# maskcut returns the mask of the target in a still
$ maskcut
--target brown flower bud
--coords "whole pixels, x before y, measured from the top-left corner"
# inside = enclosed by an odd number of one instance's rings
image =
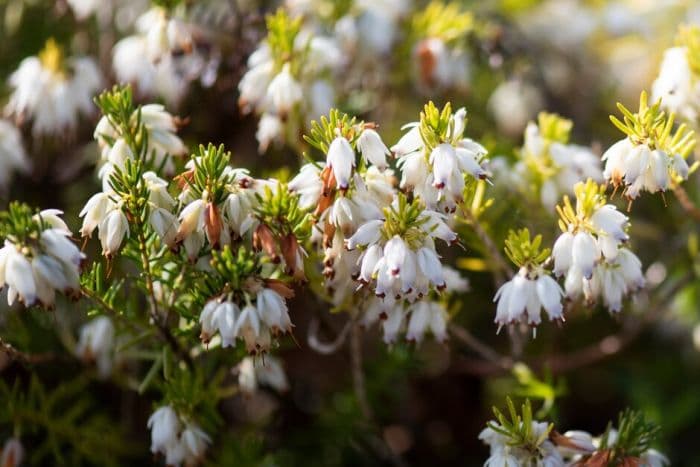
[[[263,250],[271,259],[273,263],[278,263],[282,260],[277,250],[277,241],[271,229],[267,225],[260,223],[254,232],[253,237],[253,247],[258,251]]]
[[[289,299],[295,296],[294,290],[290,287],[284,282],[278,279],[266,279],[265,281],[266,287],[271,289],[286,299]]]
[[[213,248],[218,248],[220,243],[221,234],[223,227],[223,222],[219,211],[217,207],[213,202],[208,202],[205,208],[205,232],[209,242]]]

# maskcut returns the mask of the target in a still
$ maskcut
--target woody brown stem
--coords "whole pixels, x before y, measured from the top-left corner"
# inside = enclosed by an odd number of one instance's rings
[[[451,334],[461,342],[471,349],[486,361],[496,365],[505,370],[510,369],[513,365],[512,358],[502,355],[494,349],[484,343],[472,334],[465,328],[455,323],[451,323],[449,327]]]
[[[684,188],[678,184],[674,184],[672,187],[673,192],[680,204],[684,211],[690,215],[696,220],[700,221],[700,209],[693,202]]]

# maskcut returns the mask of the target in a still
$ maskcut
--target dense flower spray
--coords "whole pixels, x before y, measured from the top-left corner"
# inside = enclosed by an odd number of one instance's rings
[[[295,145],[295,134],[306,125],[308,121],[328,112],[333,105],[335,92],[330,81],[325,78],[327,74],[339,70],[343,63],[341,52],[333,39],[318,35],[302,26],[302,17],[291,18],[282,8],[267,18],[268,35],[248,60],[248,70],[239,84],[239,107],[245,112],[254,112],[260,116],[257,135],[260,152],[264,152],[274,142],[284,142]]]
[[[196,423],[183,420],[171,406],[166,405],[159,408],[149,418],[147,426],[151,431],[151,450],[154,454],[158,453],[164,455],[166,464],[176,466],[197,464],[201,462],[205,454],[207,447],[211,442],[211,438]]]
[[[0,250],[0,284],[8,287],[7,299],[10,305],[18,300],[27,307],[39,304],[46,308],[54,308],[56,290],[76,299],[80,292],[80,266],[85,257],[70,239],[72,234],[60,217],[61,212],[56,210],[47,210],[34,214],[26,205],[12,203],[7,212],[3,212],[1,234],[4,239],[4,245]]]
[[[613,428],[611,423],[602,435],[596,438],[584,431],[574,430],[561,434],[554,429],[554,425],[534,419],[530,402],[526,400],[519,413],[509,397],[507,415],[494,407],[495,420],[490,421],[478,437],[490,447],[490,456],[484,465],[492,467],[534,465],[550,467],[560,467],[584,465],[620,465],[637,464],[652,467],[661,467],[669,465],[669,459],[649,446],[658,434],[658,427],[645,419],[640,413],[627,410],[622,412],[618,418],[618,429]]]
[[[636,199],[643,190],[651,193],[662,192],[687,179],[689,171],[686,159],[695,146],[694,134],[683,124],[674,131],[674,114],[666,117],[664,112],[660,110],[660,100],[649,107],[647,100],[647,93],[643,92],[640,99],[639,111],[633,114],[619,103],[618,107],[624,116],[624,123],[611,115],[611,121],[627,136],[608,149],[603,156],[605,162],[604,177],[612,183],[616,189],[622,185],[625,195],[631,200]]]
[[[498,303],[495,320],[499,327],[499,332],[503,325],[522,322],[536,327],[541,321],[541,312],[543,308],[550,320],[564,320],[562,300],[563,292],[560,286],[551,276],[551,272],[545,269],[544,264],[550,254],[550,249],[540,249],[542,238],[540,234],[531,240],[529,231],[524,229],[516,233],[511,231],[506,242],[506,252],[511,261],[520,268],[517,273],[512,279],[501,286],[494,297],[494,301]]]
[[[471,12],[462,12],[456,3],[450,3],[430,2],[424,10],[413,16],[412,33],[418,38],[412,50],[413,71],[415,80],[418,88],[427,93],[437,90],[453,89],[458,91],[468,89],[471,71],[471,59],[467,50],[467,44],[466,37],[473,27],[474,19]]]
[[[400,187],[420,197],[429,209],[452,213],[463,199],[463,192],[465,185],[465,175],[478,179],[485,179],[489,175],[480,163],[488,151],[478,143],[464,136],[467,120],[467,111],[463,107],[453,114],[449,103],[440,111],[432,102],[426,105],[419,122],[410,123],[404,126],[409,131],[390,149],[399,159],[397,164],[402,173]]]
[[[575,210],[567,195],[562,206],[556,206],[561,218],[559,222],[562,233],[555,242],[552,252],[554,263],[554,273],[558,276],[565,274],[565,291],[570,298],[575,298],[582,294],[591,302],[601,297],[611,312],[621,311],[621,298],[641,288],[644,284],[641,268],[641,263],[633,253],[623,246],[629,239],[627,232],[629,221],[627,217],[616,209],[614,205],[608,204],[604,192],[604,188],[589,180],[585,183],[575,184],[576,204]]]
[[[173,156],[183,155],[187,149],[175,133],[174,118],[159,105],[151,104],[134,109],[131,90],[127,88],[103,93],[97,100],[105,114],[98,123],[94,135],[100,147],[102,165],[98,174],[102,181],[103,191],[95,194],[88,200],[80,213],[83,223],[80,233],[84,237],[90,237],[97,228],[103,252],[106,257],[111,258],[118,252],[131,233],[129,216],[139,218],[145,214],[150,225],[167,246],[174,245],[178,224],[173,210],[176,203],[168,191],[168,183],[154,172],[145,168],[152,167],[171,174],[174,170]]]
[[[525,130],[524,143],[520,153],[520,159],[513,169],[517,172],[514,176],[523,192],[527,193],[534,187],[538,189],[540,201],[545,207],[553,209],[562,194],[573,194],[572,188],[576,183],[590,178],[597,182],[603,181],[599,156],[595,155],[589,148],[569,143],[572,122],[556,115],[543,112],[539,114],[537,123],[529,122]]]
[[[614,314],[648,280],[649,299],[663,298],[667,258],[646,273],[631,247],[630,217],[611,204],[610,185],[631,200],[643,192],[675,191],[692,173],[693,121],[677,126],[674,119],[697,120],[698,33],[690,29],[666,55],[652,92],[662,101],[649,106],[644,93],[637,114],[621,106],[622,120],[612,120],[626,136],[606,151],[604,171],[593,149],[570,143],[572,122],[547,112],[528,124],[547,96],[561,96],[559,63],[547,55],[543,71],[511,60],[531,51],[512,47],[508,27],[520,14],[485,20],[455,3],[432,2],[413,11],[410,2],[394,0],[291,0],[266,19],[267,32],[257,31],[259,10],[243,2],[106,2],[68,0],[55,7],[74,9],[66,21],[96,16],[69,40],[72,48],[100,49],[100,64],[134,88],[117,86],[94,100],[103,115],[93,133],[96,145],[57,147],[79,168],[77,153],[94,154],[102,189],[91,196],[81,187],[56,197],[58,206],[74,206],[74,192],[83,197],[80,251],[60,211],[12,203],[0,216],[0,282],[10,303],[58,310],[47,319],[43,311],[18,312],[15,305],[0,321],[9,330],[0,341],[0,367],[32,376],[0,387],[4,399],[0,422],[16,425],[0,454],[2,466],[20,464],[27,444],[32,462],[48,462],[35,453],[54,451],[58,464],[65,445],[74,445],[75,463],[103,465],[102,450],[131,451],[130,443],[113,443],[97,389],[108,386],[153,407],[146,425],[155,461],[175,466],[248,460],[249,434],[237,429],[247,415],[262,420],[279,403],[301,401],[298,386],[285,375],[286,346],[308,331],[308,344],[321,352],[348,351],[357,405],[368,426],[382,371],[363,379],[370,339],[383,339],[396,359],[429,356],[431,366],[493,374],[512,371],[521,395],[542,397],[543,407],[534,417],[528,402],[519,414],[509,402],[510,419],[499,412],[478,437],[489,447],[488,466],[667,465],[668,459],[650,447],[655,430],[637,415],[625,414],[599,438],[582,431],[557,432],[544,418],[562,391],[556,380],[523,377],[524,360],[561,372],[585,359],[533,355],[547,344],[523,345],[527,328],[534,332],[543,320],[586,319],[576,306],[600,304]],[[29,135],[77,135],[78,123],[94,109],[92,96],[103,83],[92,58],[65,58],[51,40],[42,53],[25,59],[10,77],[6,111],[19,126],[0,121],[0,190],[34,197],[9,183],[13,172],[52,177]],[[500,128],[516,139],[525,129],[523,145],[490,130],[488,120],[475,119],[483,144],[467,137],[467,109],[429,103],[393,146],[385,143],[396,123],[387,117],[411,108],[410,102],[382,100],[398,87],[445,99],[450,92],[481,91],[486,79],[505,74],[513,77],[494,92],[489,104]],[[187,140],[228,122],[214,112],[198,119],[223,89],[228,97],[215,103],[230,107],[237,97],[240,114],[256,114],[258,152],[287,145],[277,156],[301,156],[304,163],[282,167],[272,158],[251,171],[233,164],[250,156],[251,139],[235,138],[240,155],[210,143],[189,150],[177,132],[193,118]],[[523,20],[524,33],[581,45],[589,17],[569,33],[559,24],[544,29]],[[563,196],[557,210],[561,232],[550,251],[529,229],[511,230],[513,218],[530,228],[551,224],[552,209]],[[85,365],[70,360],[68,384],[54,385],[37,368],[63,368],[56,348],[66,348]],[[501,336],[477,336],[460,323],[474,324],[485,316],[509,331],[510,355]],[[399,457],[388,428],[384,435],[350,439]],[[181,119],[161,105],[133,103],[151,94],[168,103],[183,103]],[[545,5],[559,19],[583,10],[570,1]],[[626,339],[613,336],[591,347],[600,358]],[[195,79],[211,89],[196,89],[204,104],[183,100]],[[476,297],[467,297],[468,281],[448,263],[473,272]],[[57,337],[43,342],[37,330],[53,320]],[[336,101],[345,109],[383,122],[363,121],[332,108]],[[497,164],[487,161],[488,151],[509,151]],[[679,223],[693,257],[696,238]],[[56,292],[82,302],[66,307]],[[499,188],[519,188],[519,200]],[[675,263],[669,279],[686,271]],[[336,331],[332,344],[318,343]],[[291,376],[305,365],[289,365]],[[31,164],[23,144],[35,154]],[[534,83],[549,86],[541,95]],[[488,54],[488,69],[478,61]],[[505,239],[505,259],[498,247]]]
[[[91,115],[94,111],[92,104],[92,98],[102,85],[102,79],[96,64],[91,58],[79,57],[64,58],[62,50],[53,39],[49,39],[40,54],[24,59],[17,70],[10,76],[9,82],[13,92],[5,108],[5,113],[14,116],[18,122],[32,121],[32,132],[35,136],[48,135],[59,135],[66,131],[70,132],[74,131],[81,115]]]
[[[410,204],[403,195],[399,195],[389,208],[384,209],[384,218],[370,221],[360,226],[354,235],[346,240],[346,248],[352,250],[360,246],[364,250],[360,258],[360,273],[357,279],[361,284],[368,284],[377,296],[399,298],[410,295],[420,298],[432,290],[441,290],[446,286],[441,263],[435,248],[434,239],[440,239],[449,244],[457,240],[456,234],[445,224],[443,215],[426,209],[417,200]]]
[[[119,81],[133,84],[139,96],[163,97],[170,106],[177,106],[185,97],[193,82],[199,81],[203,87],[210,87],[216,79],[221,53],[217,45],[206,41],[205,36],[199,33],[202,25],[190,22],[182,8],[168,8],[158,6],[150,9],[135,19],[135,34],[124,37],[115,44],[112,51],[112,67]]]
[[[658,76],[652,86],[652,101],[660,100],[662,108],[677,115],[686,122],[696,127],[700,108],[700,83],[698,79],[700,75],[700,29],[696,26],[682,26],[680,30],[674,47],[667,49],[664,53]]]

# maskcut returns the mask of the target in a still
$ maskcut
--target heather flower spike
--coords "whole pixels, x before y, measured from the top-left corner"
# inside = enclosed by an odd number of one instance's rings
[[[635,199],[642,190],[652,193],[663,192],[686,179],[689,173],[689,168],[686,159],[693,150],[696,143],[694,133],[686,124],[682,124],[674,131],[675,114],[666,115],[661,109],[661,100],[649,106],[647,93],[643,91],[640,97],[639,111],[634,114],[618,102],[618,108],[623,114],[623,121],[614,116],[610,117],[612,123],[627,136],[609,148],[603,156],[605,163],[604,177],[612,183],[615,188],[622,187],[625,195],[631,200]]]
[[[588,301],[593,303],[600,297],[611,312],[620,312],[622,298],[644,286],[644,281],[641,270],[641,262],[625,245],[629,239],[627,232],[629,225],[629,218],[617,210],[614,205],[608,204],[604,192],[605,188],[588,179],[586,183],[578,183],[574,188],[576,195],[576,205],[575,210],[567,195],[557,210],[560,216],[559,225],[562,233],[554,243],[552,254],[555,276],[565,275],[565,290],[568,297],[574,299],[583,294]]]
[[[519,269],[516,275],[510,280],[501,286],[494,297],[494,302],[498,302],[495,321],[499,326],[498,331],[505,325],[520,322],[524,322],[534,327],[541,323],[541,312],[543,308],[550,320],[564,320],[562,300],[563,292],[560,286],[551,276],[551,272],[545,269],[544,264],[550,256],[550,249],[541,249],[542,236],[538,235],[531,239],[529,229],[523,229],[517,232],[510,231],[506,242],[505,252],[509,258]]]
[[[40,305],[48,309],[54,309],[57,291],[73,298],[80,297],[80,269],[85,256],[70,239],[72,235],[54,209],[34,213],[25,205],[13,201],[8,210],[0,214],[0,235],[4,241],[4,246],[0,250],[0,285],[7,288],[7,299],[10,306],[17,300],[27,307]]]
[[[533,187],[537,189],[541,203],[548,208],[553,208],[562,194],[572,194],[574,185],[579,181],[589,178],[601,183],[603,179],[599,157],[588,148],[570,143],[569,138],[574,123],[555,114],[541,112],[538,116],[537,123],[529,122],[525,130],[524,143],[519,155],[520,159],[514,168],[517,177],[521,182],[523,191],[529,192]]]
[[[467,120],[467,110],[462,108],[453,113],[449,103],[440,110],[430,101],[421,113],[419,122],[410,123],[403,128],[409,130],[391,149],[398,159],[398,165],[402,174],[400,186],[404,190],[411,191],[417,196],[421,198],[428,208],[445,212],[454,212],[458,204],[464,201],[465,177],[476,179],[486,179],[488,174],[481,164],[488,151],[478,143],[464,136]]]

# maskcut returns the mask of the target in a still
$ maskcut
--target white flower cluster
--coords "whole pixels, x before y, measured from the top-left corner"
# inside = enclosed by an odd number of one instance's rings
[[[346,248],[352,250],[362,246],[363,251],[359,258],[360,272],[357,280],[362,284],[369,284],[378,297],[392,297],[396,299],[414,297],[421,298],[431,290],[443,290],[446,285],[441,262],[435,248],[434,239],[440,239],[449,244],[456,241],[457,236],[446,224],[443,216],[433,211],[426,210],[418,216],[414,223],[421,226],[404,237],[400,234],[390,235],[384,219],[372,220],[360,226],[354,234],[346,242]],[[400,210],[399,201],[392,202],[392,209]]]
[[[176,233],[174,237],[161,236],[167,244],[182,243],[191,260],[195,260],[206,240],[214,247],[220,247],[231,243],[232,238],[238,238],[254,230],[257,223],[253,210],[257,203],[256,193],[260,195],[264,186],[276,190],[278,185],[277,181],[259,180],[251,178],[246,170],[226,166],[218,181],[224,182],[226,192],[224,200],[217,204],[209,199],[209,192],[204,192],[198,197],[190,185],[184,184],[178,198],[183,207],[176,219],[172,219],[172,224]],[[195,176],[197,158],[188,162],[185,173],[181,177],[191,178]]]
[[[394,342],[399,334],[405,332],[409,341],[420,342],[428,330],[440,341],[446,340],[446,324],[448,316],[443,304],[434,297],[446,288],[451,291],[465,290],[466,284],[455,272],[444,267],[435,248],[435,238],[450,244],[456,241],[458,235],[448,226],[448,216],[425,208],[421,199],[411,203],[396,189],[394,171],[389,169],[387,158],[391,153],[371,123],[360,123],[336,133],[327,143],[326,162],[306,164],[289,185],[290,191],[299,194],[301,209],[315,209],[316,224],[311,240],[322,249],[326,290],[333,305],[341,309],[350,306],[361,314],[361,322],[367,326],[381,320],[385,342]]]
[[[629,199],[636,199],[641,191],[646,191],[653,193],[666,191],[670,186],[675,176],[679,177],[684,180],[688,177],[689,167],[684,157],[678,153],[670,153],[659,147],[652,147],[645,143],[634,143],[629,136],[613,144],[604,154],[602,159],[606,162],[604,172],[605,179],[611,181],[615,187],[624,185],[624,193]]]
[[[122,200],[114,201],[115,195],[103,192],[99,192],[90,198],[80,213],[80,217],[84,217],[82,227],[80,231],[82,237],[90,237],[95,229],[98,229],[99,237],[104,255],[109,258],[113,257],[120,248],[124,238],[128,237],[130,233],[129,224],[128,220],[122,208],[123,204]]]
[[[219,60],[216,54],[206,55],[198,52],[193,36],[195,27],[179,18],[169,15],[163,8],[155,7],[142,14],[136,21],[136,33],[122,39],[114,45],[112,66],[119,81],[133,83],[140,94],[147,96],[163,96],[170,105],[177,105],[184,96],[191,82],[200,79],[205,86],[212,85],[217,73],[210,72],[217,69]]]
[[[239,387],[246,393],[253,393],[257,391],[260,386],[267,386],[280,393],[288,391],[290,386],[282,364],[280,360],[274,357],[268,355],[263,358],[247,356],[237,365]]]
[[[658,76],[652,86],[652,101],[661,100],[662,108],[674,113],[688,123],[696,126],[700,108],[700,82],[698,74],[699,69],[692,67],[693,59],[696,63],[700,57],[696,56],[700,51],[697,47],[690,47],[689,44],[697,41],[683,40],[685,38],[689,39],[693,36],[700,37],[700,30],[696,27],[682,28],[677,46],[667,49],[664,53]]]
[[[592,302],[601,301],[611,312],[617,312],[621,310],[624,297],[643,288],[645,284],[641,262],[636,255],[627,248],[621,247],[613,260],[604,259],[599,262],[595,266],[590,280],[582,279],[574,269],[566,278],[565,285],[568,298],[578,297],[582,293],[587,301]]]
[[[539,125],[534,122],[529,122],[524,132],[524,143],[520,154],[521,158],[515,166],[515,179],[520,181],[521,189],[526,190],[532,189],[533,177],[536,173],[541,182],[540,193],[540,201],[546,208],[553,209],[556,204],[563,194],[573,194],[573,187],[577,182],[584,181],[590,178],[597,182],[602,182],[603,176],[600,166],[600,159],[587,147],[568,143],[568,130],[559,135],[543,133],[543,126],[565,125],[570,127],[570,122],[555,115],[542,113],[539,119]]]
[[[177,130],[176,119],[159,104],[148,104],[142,106],[134,112],[131,118],[135,124],[138,117],[145,128],[148,145],[145,151],[148,157],[153,157],[155,167],[163,167],[164,172],[169,175],[173,175],[175,168],[175,164],[171,157],[184,156],[187,152],[187,148],[181,139],[176,134]],[[93,135],[100,148],[102,166],[98,174],[103,183],[103,191],[109,191],[109,178],[115,167],[123,171],[126,160],[136,158],[119,129],[115,128],[109,118],[103,116],[98,123]]]
[[[239,83],[239,106],[243,112],[254,112],[261,116],[256,134],[260,152],[265,152],[272,142],[284,142],[309,121],[327,113],[333,105],[335,98],[335,91],[330,81],[325,76],[339,70],[344,63],[339,47],[333,38],[319,35],[307,29],[300,29],[291,37],[284,39],[291,41],[289,56],[284,57],[278,56],[281,52],[274,47],[269,36],[248,59],[248,70]],[[283,14],[279,13],[268,21],[268,27],[275,29],[272,22],[294,22]]]
[[[447,324],[449,320],[449,315],[444,302],[428,297],[412,302],[405,300],[396,300],[389,298],[382,298],[375,296],[369,296],[364,306],[364,315],[360,322],[365,328],[380,322],[385,343],[390,344],[395,343],[399,335],[404,333],[407,341],[420,344],[429,331],[437,342],[447,342]],[[468,282],[460,276],[457,271],[447,266],[442,266],[442,273],[445,280],[445,293],[462,293],[468,290]]]
[[[403,0],[357,0],[344,16],[340,17],[332,27],[334,37],[343,48],[343,52],[351,56],[353,61],[371,61],[376,64],[378,58],[391,52],[398,36],[399,22],[410,10],[412,1]],[[293,15],[303,15],[312,27],[323,6],[317,0],[285,0],[286,6]]]
[[[576,214],[565,197],[565,207],[560,209],[562,233],[555,242],[552,252],[554,263],[554,273],[558,276],[565,274],[565,290],[568,298],[578,298],[582,293],[590,303],[601,297],[611,313],[621,311],[623,297],[645,286],[639,258],[622,245],[630,239],[626,232],[629,224],[628,218],[613,205],[606,203],[605,197],[598,186],[590,180],[585,184],[579,183],[574,187],[577,197]]]
[[[564,467],[564,460],[557,448],[545,435],[549,429],[549,423],[532,420],[531,433],[533,444],[537,445],[537,452],[534,453],[520,446],[511,444],[508,437],[490,427],[485,428],[479,435],[479,439],[490,447],[490,456],[485,463],[484,467],[518,467],[526,465],[536,465],[544,467]],[[495,420],[489,423],[502,428]],[[544,439],[538,445],[534,440]]]
[[[532,445],[537,445],[536,453],[520,445],[514,445],[510,442],[510,438],[489,426],[480,433],[479,438],[490,447],[490,455],[484,465],[491,467],[519,467],[523,465],[536,465],[546,467],[572,467],[580,465],[587,460],[593,461],[596,454],[601,447],[602,439],[606,438],[606,449],[614,448],[618,438],[618,433],[615,429],[611,429],[603,436],[594,438],[590,433],[578,430],[567,431],[563,435],[549,430],[548,423],[532,420],[531,440],[544,440],[538,444],[533,441]],[[669,460],[661,453],[654,449],[647,449],[639,457],[634,459],[640,466],[651,467],[664,467],[670,465]],[[502,429],[503,427],[493,420],[490,424]]]
[[[590,218],[590,224],[586,226],[577,226],[573,224],[569,224],[566,231],[561,234],[556,241],[553,248],[554,270],[556,275],[571,274],[590,280],[593,274],[594,267],[601,257],[607,260],[612,260],[616,258],[621,244],[629,239],[626,230],[629,224],[627,216],[618,211],[614,205],[606,204],[595,209]]]
[[[83,325],[81,329],[78,343],[75,350],[77,356],[84,361],[96,363],[98,374],[103,378],[108,377],[111,373],[114,360],[115,338],[115,331],[114,326],[110,318],[105,316],[101,316]]]
[[[26,243],[16,243],[11,236],[6,238],[4,245],[0,250],[0,284],[8,286],[8,302],[11,306],[16,299],[28,307],[38,303],[47,308],[52,308],[55,303],[55,292],[58,291],[70,296],[78,296],[80,292],[80,265],[85,257],[70,239],[72,234],[61,218],[62,211],[51,209],[42,211],[33,217],[33,222],[38,231],[38,238]]]
[[[60,135],[74,130],[81,115],[87,116],[94,113],[92,98],[102,85],[102,77],[93,59],[85,57],[74,57],[64,60],[61,50],[51,38],[39,56],[31,56],[24,59],[20,64],[17,70],[10,75],[9,83],[13,91],[5,108],[5,114],[14,116],[19,122],[32,120],[32,132],[35,137],[46,135]]]
[[[541,312],[543,308],[550,320],[564,320],[562,300],[563,292],[559,284],[552,278],[550,274],[541,267],[532,268],[522,267],[512,279],[501,286],[494,297],[494,301],[498,302],[495,321],[499,326],[499,330],[504,325],[519,322],[526,322],[533,327],[541,324]]]
[[[193,465],[200,463],[204,457],[207,447],[211,442],[210,436],[195,423],[191,421],[183,421],[171,406],[167,405],[159,408],[149,418],[147,426],[151,431],[151,450],[154,454],[159,453],[165,456],[165,463],[172,466]]]
[[[254,295],[255,305],[251,299],[241,307],[230,299],[219,300],[213,299],[206,303],[200,315],[200,321],[202,329],[200,338],[207,344],[217,331],[220,335],[222,348],[234,346],[237,338],[244,340],[248,350],[251,354],[269,351],[272,335],[291,332],[293,326],[290,317],[284,294],[289,297],[289,291],[284,287],[271,288],[260,286]],[[270,287],[275,287],[274,281]]]
[[[400,188],[412,191],[424,201],[429,209],[452,212],[463,197],[463,190],[465,185],[464,174],[468,174],[477,179],[485,179],[488,175],[480,163],[487,152],[483,146],[463,136],[466,126],[466,109],[461,108],[451,116],[449,131],[445,141],[432,147],[427,146],[421,134],[419,121],[403,126],[409,130],[391,149],[394,154],[399,157],[398,165],[402,173]]]
[[[111,257],[120,249],[123,240],[130,235],[129,223],[124,208],[124,200],[115,192],[110,183],[116,168],[123,171],[127,160],[133,160],[136,156],[122,134],[106,116],[98,122],[94,135],[101,149],[101,157],[103,164],[98,174],[102,181],[103,191],[90,197],[79,216],[84,218],[80,232],[83,237],[90,237],[97,228],[104,256]],[[161,105],[148,104],[133,113],[132,118],[135,122],[138,114],[145,131],[148,145],[144,152],[150,157],[154,156],[154,165],[162,167],[164,171],[173,173],[175,166],[170,157],[186,154],[187,149],[179,137],[175,134],[176,128],[173,118]],[[176,203],[168,191],[168,183],[149,170],[142,175],[142,179],[149,192],[149,222],[165,243],[171,245],[177,231],[176,218],[171,212]]]
[[[307,164],[289,184],[289,189],[300,195],[300,206],[303,210],[316,208],[317,224],[324,227],[313,230],[316,239],[323,249],[327,289],[333,289],[333,303],[339,306],[352,292],[352,276],[359,272],[357,264],[358,252],[345,249],[345,240],[351,236],[365,223],[382,217],[381,207],[391,203],[394,196],[393,171],[387,169],[386,156],[389,152],[378,133],[365,125],[356,141],[356,148],[365,162],[364,170],[357,171],[357,155],[350,142],[343,136],[336,137],[329,146],[325,163]]]

